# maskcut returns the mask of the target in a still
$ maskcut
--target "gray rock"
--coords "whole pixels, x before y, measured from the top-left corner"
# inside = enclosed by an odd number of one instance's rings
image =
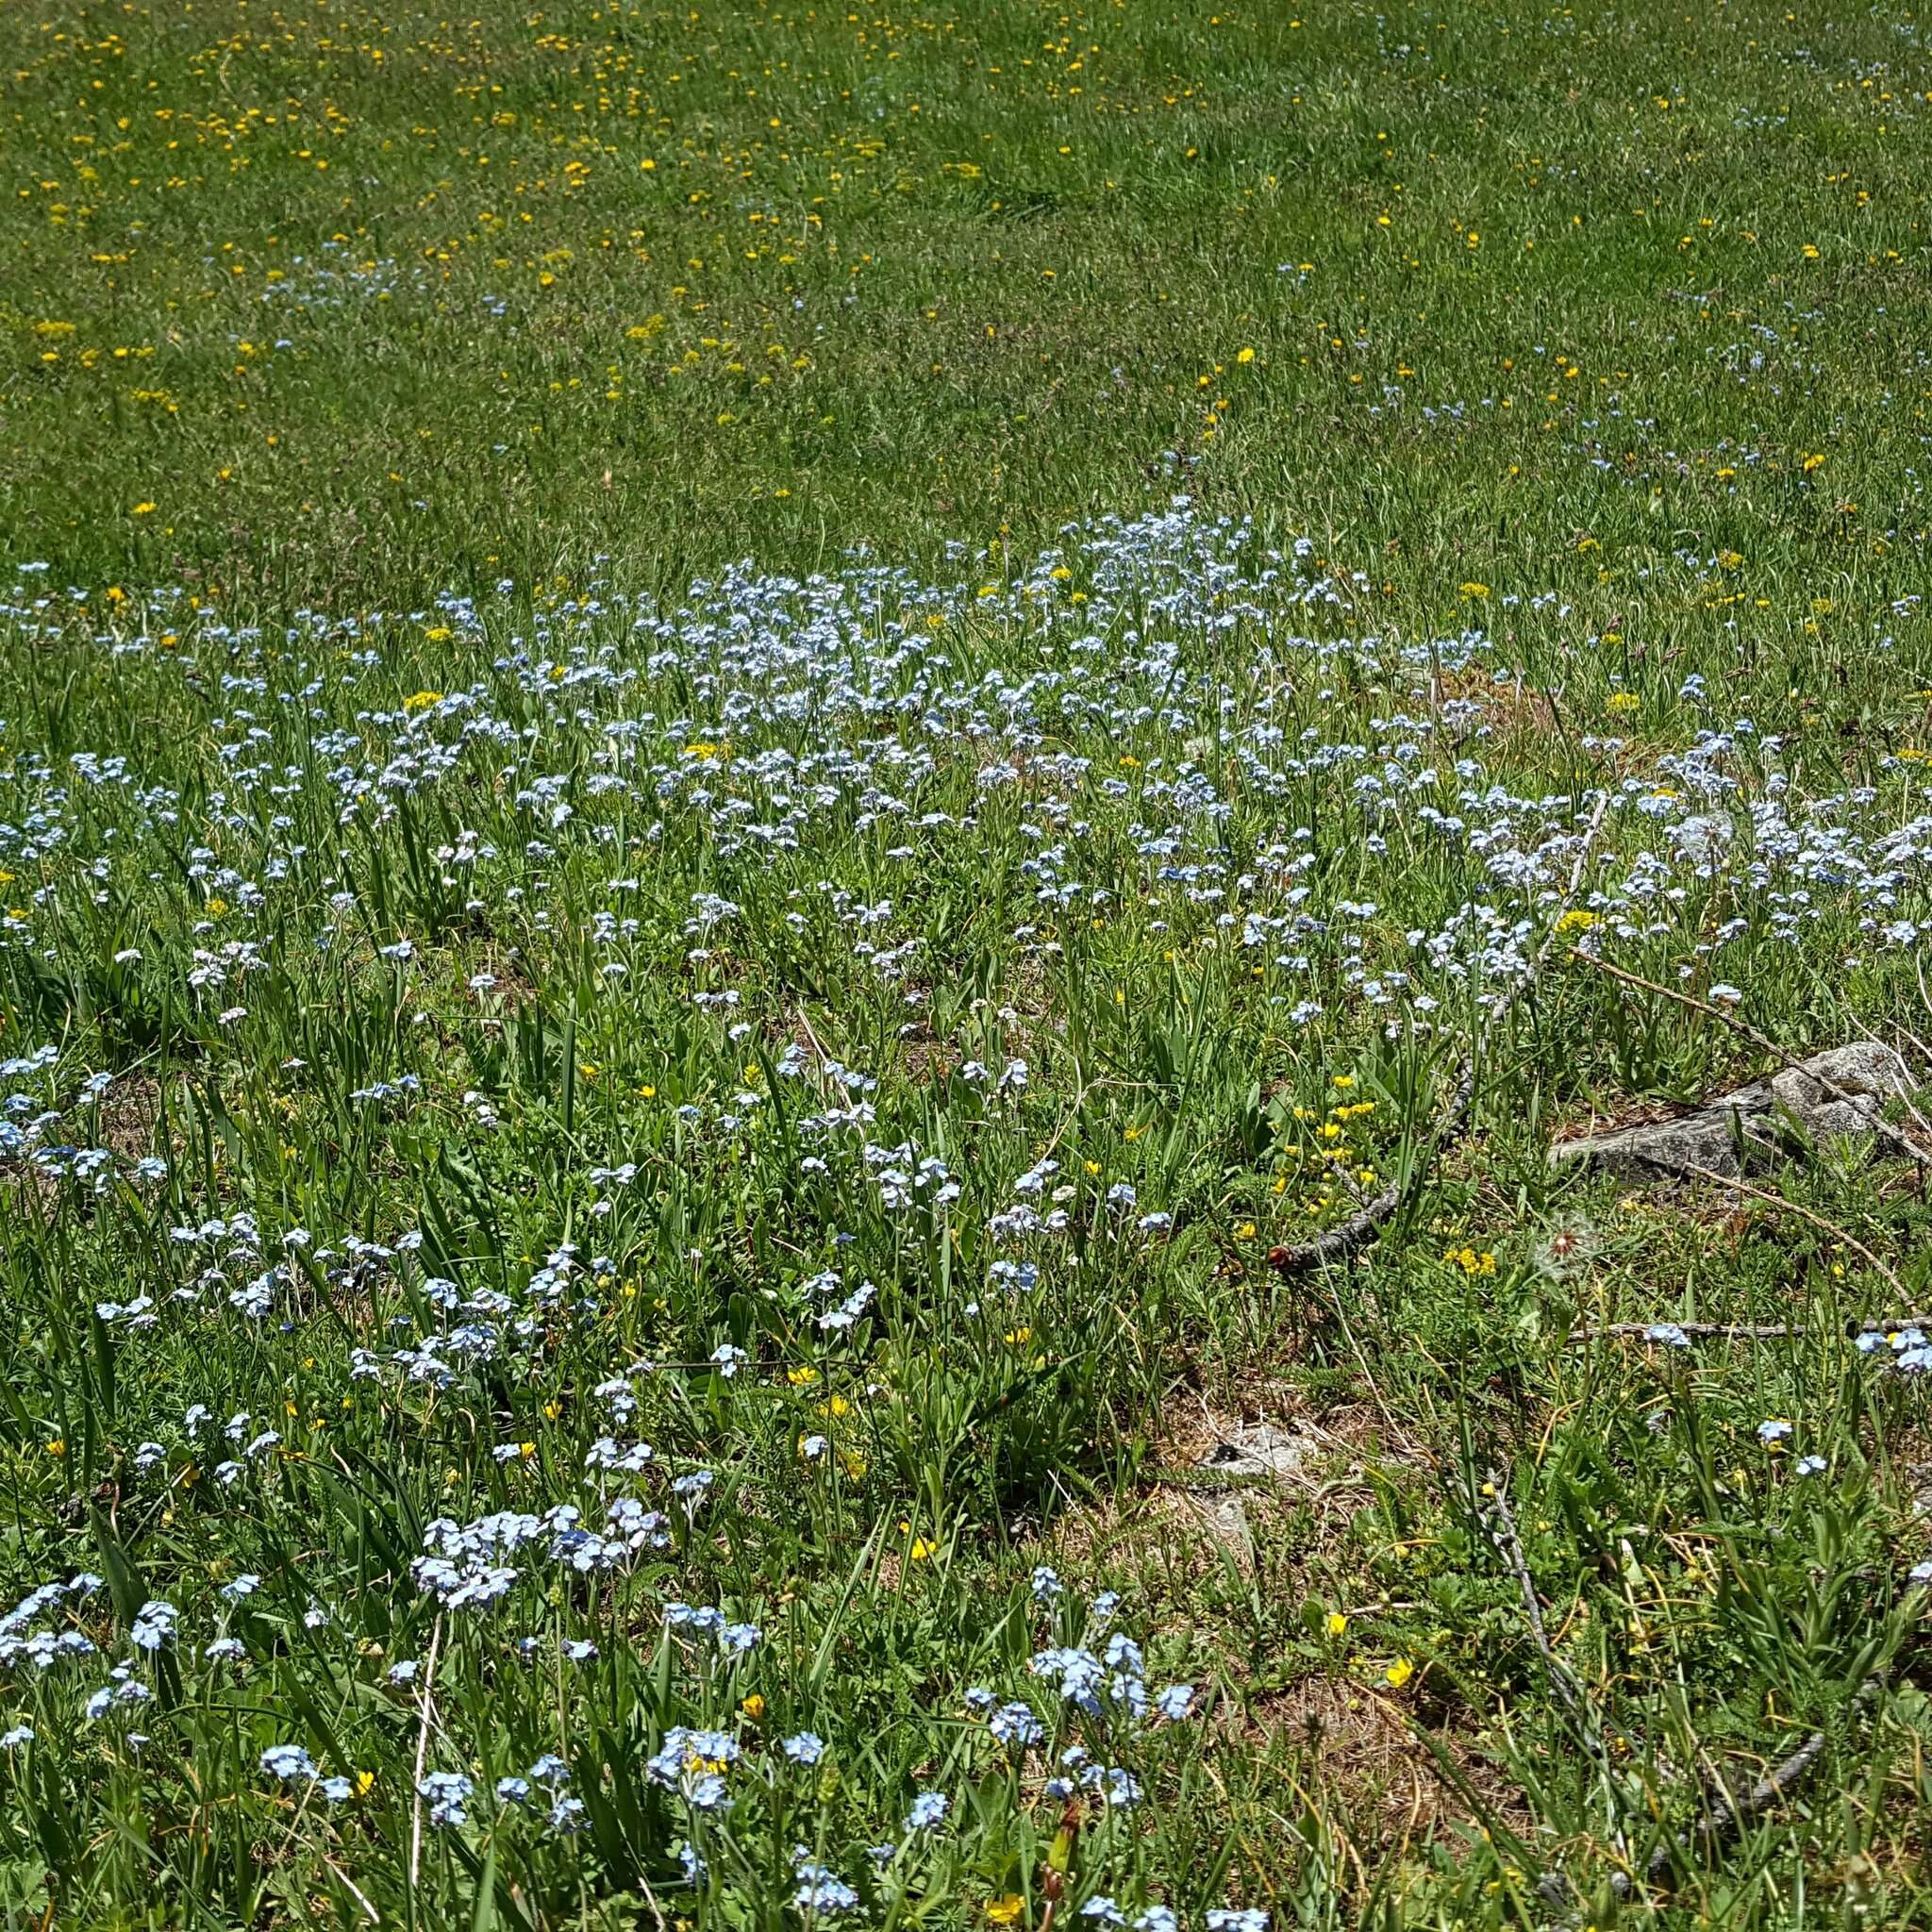
[[[1749,1085],[1673,1119],[1557,1142],[1550,1151],[1553,1165],[1580,1164],[1642,1184],[1693,1166],[1732,1178],[1768,1157],[1779,1139],[1780,1118],[1787,1113],[1809,1133],[1826,1135],[1868,1131],[1882,1123],[1882,1099],[1909,1091],[1907,1072],[1898,1054],[1877,1042],[1858,1041],[1825,1051],[1776,1074],[1769,1083]],[[1762,1157],[1743,1139],[1762,1144]]]
[[[1280,1429],[1266,1422],[1236,1428],[1219,1441],[1195,1466],[1209,1474],[1242,1479],[1277,1477],[1296,1473],[1318,1447],[1314,1440]]]
[[[1769,1142],[1774,1102],[1769,1087],[1753,1085],[1682,1116],[1556,1142],[1550,1151],[1553,1164],[1579,1163],[1636,1183],[1648,1183],[1693,1165],[1732,1178],[1742,1172],[1740,1150],[1744,1136]]]
[[[1773,1096],[1816,1133],[1849,1133],[1868,1130],[1882,1118],[1882,1100],[1909,1091],[1906,1065],[1894,1051],[1875,1041],[1858,1041],[1824,1052],[1773,1077]]]
[[[1188,1503],[1204,1526],[1223,1541],[1242,1545],[1250,1541],[1250,1528],[1242,1492],[1297,1473],[1320,1450],[1316,1441],[1262,1423],[1233,1429],[1194,1465],[1207,1477],[1227,1479],[1226,1489],[1208,1487],[1187,1491]]]
[[[1188,1507],[1206,1529],[1222,1541],[1241,1545],[1247,1545],[1251,1539],[1251,1530],[1243,1499],[1240,1494],[1191,1493],[1186,1498]]]

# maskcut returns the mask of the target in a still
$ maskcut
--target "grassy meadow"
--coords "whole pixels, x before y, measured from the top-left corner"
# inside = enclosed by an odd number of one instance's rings
[[[1108,4],[395,6],[45,0],[0,15],[0,1915],[12,1926],[1152,1931],[1930,1925],[1932,1506],[1930,1127],[1907,1100],[1888,1135],[1787,1135],[1744,1185],[1633,1184],[1551,1166],[1552,1140],[1667,1112],[1843,1041],[1880,1039],[1932,1086],[1932,634],[1926,623],[1932,27],[1900,8]],[[1401,1208],[1357,1254],[1282,1267],[1395,1180]],[[1226,1471],[1227,1449],[1288,1441],[1279,1481]]]

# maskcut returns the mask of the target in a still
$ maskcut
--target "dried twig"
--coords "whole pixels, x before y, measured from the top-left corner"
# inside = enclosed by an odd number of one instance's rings
[[[412,1819],[409,1884],[411,1892],[415,1891],[419,1879],[422,1846],[422,1788],[428,1738],[433,1719],[433,1689],[443,1619],[438,1614],[427,1657],[420,1710],[419,1734],[416,1746],[412,1782]]]
[[[1826,1749],[1826,1733],[1822,1729],[1811,1731],[1794,1751],[1743,1794],[1734,1797],[1720,1782],[1693,1840],[1709,1851],[1783,1800],[1807,1776]],[[1655,1848],[1646,1865],[1646,1877],[1654,1884],[1667,1877],[1676,1853],[1692,1842],[1692,1835],[1680,1834]],[[1875,1699],[1885,1687],[1885,1674],[1880,1671],[1866,1678],[1849,1703],[1854,1711]]]
[[[341,1883],[361,1907],[372,1924],[381,1924],[380,1915],[369,1899],[334,1859],[325,1855],[325,1862],[330,1871]]]
[[[1689,1174],[1722,1188],[1732,1190],[1793,1214],[1850,1247],[1904,1294],[1904,1286],[1893,1270],[1869,1248],[1842,1227],[1811,1209],[1782,1195],[1693,1163],[1674,1161],[1658,1157],[1647,1157],[1654,1164],[1670,1171]]]
[[[667,1924],[660,1907],[646,1878],[640,1873],[637,1879],[658,1932],[668,1932]]]
[[[1346,1260],[1375,1240],[1424,1183],[1442,1144],[1461,1132],[1473,1103],[1478,1069],[1487,1060],[1491,1041],[1521,997],[1535,985],[1556,943],[1564,915],[1571,909],[1608,803],[1608,793],[1602,793],[1582,836],[1570,878],[1542,944],[1524,976],[1508,989],[1485,1020],[1460,1071],[1448,1106],[1418,1154],[1396,1178],[1344,1221],[1311,1241],[1269,1251],[1269,1263],[1284,1275],[1301,1274],[1324,1264]]]

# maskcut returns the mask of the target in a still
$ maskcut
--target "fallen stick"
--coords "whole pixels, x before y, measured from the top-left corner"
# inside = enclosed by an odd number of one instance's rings
[[[1346,1220],[1309,1241],[1270,1249],[1268,1263],[1283,1275],[1297,1274],[1326,1263],[1345,1260],[1375,1240],[1424,1183],[1442,1144],[1461,1130],[1473,1103],[1478,1068],[1487,1058],[1491,1040],[1524,992],[1534,986],[1556,943],[1564,915],[1571,909],[1608,803],[1608,793],[1601,793],[1581,841],[1571,875],[1543,942],[1524,976],[1508,989],[1482,1024],[1457,1080],[1449,1105],[1417,1156],[1396,1178]]]
[[[1668,1327],[1688,1338],[1756,1340],[1784,1339],[1802,1332],[1789,1324],[1677,1323],[1665,1318],[1659,1321],[1615,1323],[1573,1330],[1567,1339],[1569,1345],[1600,1339],[1640,1337],[1647,1339],[1654,1328]]]
[[[1485,1478],[1484,1526],[1516,1582],[1527,1624],[1554,1691],[1590,1754],[1608,1765],[1603,1728],[1592,1714],[1580,1682],[1554,1651],[1500,1474],[1492,1469]],[[1676,1853],[1697,1842],[1708,1852],[1785,1798],[1804,1779],[1826,1749],[1827,1736],[1822,1728],[1809,1733],[1794,1751],[1739,1798],[1719,1781],[1700,1824],[1691,1832],[1681,1832],[1656,1847],[1645,1865],[1645,1880],[1655,1885],[1668,1876]],[[1564,1874],[1547,1873],[1538,1890],[1556,1903],[1564,1903],[1572,1889]],[[1850,1701],[1854,1710],[1878,1695],[1886,1683],[1882,1670],[1868,1676]],[[1639,1740],[1615,1726],[1609,1727],[1634,1761]],[[1624,1895],[1633,1888],[1631,1878],[1620,1872],[1611,1880],[1612,1890]]]
[[[1646,1878],[1655,1885],[1668,1875],[1676,1851],[1690,1848],[1693,1839],[1708,1852],[1784,1799],[1809,1773],[1825,1750],[1827,1739],[1824,1729],[1811,1731],[1792,1753],[1738,1799],[1720,1782],[1706,1816],[1693,1834],[1679,1834],[1657,1847],[1646,1864]],[[1884,1689],[1885,1677],[1881,1671],[1868,1677],[1849,1702],[1853,1711],[1875,1698]]]
[[[1481,1511],[1487,1534],[1509,1569],[1516,1584],[1528,1626],[1553,1690],[1574,1726],[1587,1751],[1608,1766],[1611,1757],[1604,1741],[1604,1727],[1595,1720],[1580,1681],[1556,1653],[1548,1636],[1540,1603],[1500,1473],[1492,1469],[1486,1474]],[[1615,1726],[1609,1727],[1631,1757],[1639,1756],[1638,1741]]]
[[[1500,1474],[1492,1468],[1484,1477],[1486,1532],[1509,1569],[1516,1583],[1529,1628],[1554,1690],[1574,1718],[1582,1716],[1582,1690],[1568,1667],[1557,1658],[1547,1635],[1541,1610]]]

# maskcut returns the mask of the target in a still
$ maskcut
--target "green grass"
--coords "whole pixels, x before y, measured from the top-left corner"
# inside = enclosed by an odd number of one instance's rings
[[[60,3],[0,15],[9,220],[0,231],[0,1907],[9,1926],[939,1927],[1321,1927],[1927,1924],[1922,1360],[1848,1330],[1932,1305],[1923,1170],[1888,1142],[1789,1143],[1749,1191],[1620,1188],[1551,1169],[1551,1139],[1775,1071],[1747,1036],[1592,961],[1740,1015],[1783,1055],[1876,1033],[1928,1081],[1925,559],[1927,48],[1907,13],[1331,10],[597,7],[438,14]],[[1268,1260],[1418,1166],[1416,1196],[1360,1260],[1289,1278]],[[1201,1456],[1262,1420],[1308,1444],[1295,1477],[1230,1498]],[[1745,1789],[1821,1731],[1805,1776],[1707,1843],[1705,1793]],[[1583,1331],[1653,1322],[1785,1323],[1785,1336],[1668,1344]],[[1502,1487],[1552,1649],[1539,1649],[1495,1510]],[[1470,1131],[1430,1138],[1480,1037]]]
[[[952,19],[735,8],[501,12],[470,19],[210,7],[42,10],[8,26],[7,116],[18,232],[7,244],[7,541],[82,584],[173,578],[183,570],[273,598],[420,599],[428,588],[579,572],[601,551],[660,588],[741,554],[797,568],[835,559],[853,542],[920,559],[952,538],[1035,545],[1073,514],[1115,511],[1182,483],[1217,508],[1258,511],[1391,585],[1393,616],[1439,620],[1463,580],[1530,575],[1581,591],[1620,572],[1603,608],[1622,615],[1639,554],[1736,546],[1783,618],[1821,589],[1879,596],[1909,587],[1924,391],[1923,52],[1907,15],[1787,23],[1776,8],[1719,8],[1649,25],[1574,8],[1452,21],[1429,13],[980,8]]]

